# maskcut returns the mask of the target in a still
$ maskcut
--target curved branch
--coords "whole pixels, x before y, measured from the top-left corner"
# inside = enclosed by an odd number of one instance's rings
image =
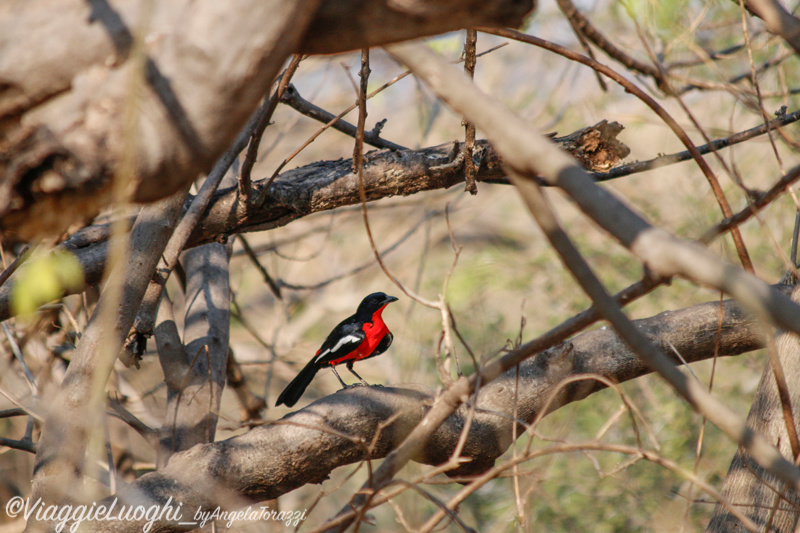
[[[165,469],[140,477],[127,493],[118,496],[163,503],[171,497],[173,502],[183,502],[185,508],[245,505],[249,502],[274,498],[304,485],[323,482],[334,468],[367,459],[365,443],[375,442],[370,458],[381,458],[397,445],[428,411],[424,404],[432,400],[433,392],[421,386],[376,388],[358,387],[327,396],[275,422],[223,441],[200,445],[173,456]],[[519,422],[529,423],[534,420],[564,377],[592,372],[622,383],[651,372],[609,328],[582,333],[570,341],[572,348],[567,354],[560,348],[537,354],[520,364],[516,411]],[[689,362],[711,358],[715,350],[720,309],[723,314],[719,356],[733,356],[761,347],[764,339],[755,321],[747,317],[738,304],[729,300],[721,304],[716,301],[635,321],[641,332],[667,351],[674,348]],[[451,475],[477,474],[490,468],[512,443],[516,369],[512,369],[482,388],[462,456],[471,459]],[[434,433],[415,460],[429,465],[447,462],[458,443],[469,409],[463,405]],[[605,388],[600,382],[582,382],[559,390],[550,406],[550,412]],[[142,524],[124,522],[111,524],[116,532],[140,530]],[[175,525],[159,521],[154,529],[158,531],[176,530]]]
[[[569,0],[557,0],[560,9],[578,31],[612,58],[616,60],[629,69],[651,77],[655,80],[659,87],[666,87],[664,76],[661,70],[649,63],[641,61],[624,51],[603,35],[579,9]]]

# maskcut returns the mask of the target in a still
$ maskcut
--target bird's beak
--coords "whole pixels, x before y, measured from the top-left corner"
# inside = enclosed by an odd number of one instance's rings
[[[384,305],[386,305],[392,302],[397,301],[398,301],[398,298],[393,296],[388,296],[388,294],[386,298],[384,301]]]

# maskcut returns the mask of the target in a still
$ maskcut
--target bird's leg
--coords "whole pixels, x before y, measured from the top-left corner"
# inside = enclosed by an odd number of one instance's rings
[[[354,371],[353,366],[353,362],[351,361],[346,363],[347,368],[353,375],[359,379],[364,386],[370,386],[363,378]]]
[[[350,388],[351,387],[345,384],[345,383],[340,376],[333,365],[329,366],[334,373],[337,378],[340,382],[343,388],[342,390]]]

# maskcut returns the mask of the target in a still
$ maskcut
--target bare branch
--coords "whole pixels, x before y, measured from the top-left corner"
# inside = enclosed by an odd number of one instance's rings
[[[800,20],[791,13],[777,0],[746,0],[745,4],[751,14],[753,14],[764,20],[769,31],[781,37],[794,49],[796,53],[800,54]]]
[[[513,30],[486,30],[490,33],[514,39],[541,47],[588,66],[615,81],[646,104],[655,114],[659,116],[687,149],[707,180],[725,217],[731,217],[733,213],[716,176],[708,164],[703,158],[685,131],[670,114],[647,93],[612,69],[589,58],[573,52],[561,46],[530,35]],[[754,272],[753,265],[738,228],[732,228],[731,235],[743,267],[750,272]]]
[[[475,130],[475,125],[468,121],[464,121],[465,133],[464,159],[465,189],[473,195],[477,194],[477,186],[475,180],[476,169],[473,157],[476,131]],[[464,68],[465,72],[469,77],[474,79],[476,64],[476,55],[477,31],[473,29],[466,29],[466,39],[464,47]]]
[[[251,172],[256,162],[262,136],[278,104],[289,85],[290,80],[299,66],[302,56],[295,54],[280,78],[278,86],[270,97],[263,104],[257,115],[258,119],[253,126],[247,151],[242,167],[239,184],[239,191],[245,206],[249,207],[251,202],[250,196]]]
[[[108,298],[101,298],[84,332],[68,367],[60,389],[46,416],[37,454],[33,486],[33,495],[53,504],[60,502],[76,488],[76,476],[81,470],[90,432],[104,412],[103,390],[125,336],[132,325],[146,288],[176,223],[188,190],[143,208],[130,235],[130,259],[114,276],[111,283],[119,283],[122,288],[122,297],[117,308],[108,308]],[[105,330],[105,321],[100,319],[103,313],[113,313],[113,329]]]
[[[705,154],[731,146],[764,134],[771,130],[777,129],[782,126],[790,124],[800,120],[800,110],[791,113],[777,112],[778,117],[765,124],[761,124],[752,128],[734,134],[724,138],[717,139],[704,145],[696,147],[699,154]],[[641,172],[692,159],[690,151],[683,151],[673,154],[663,155],[647,161],[640,161],[619,166],[606,172],[592,174],[597,181],[604,181]]]
[[[602,50],[610,57],[616,60],[627,68],[648,76],[652,77],[662,89],[666,88],[663,74],[659,69],[648,63],[636,59],[618,47],[601,33],[584,14],[579,11],[571,0],[558,0],[559,7],[575,28],[579,32]]]
[[[291,107],[302,114],[320,122],[327,124],[332,122],[330,127],[352,137],[356,136],[356,126],[342,119],[304,99],[293,85],[289,85],[281,98],[281,102]],[[406,150],[406,148],[400,145],[384,139],[380,137],[380,132],[377,127],[375,130],[364,132],[364,142],[379,149]]]
[[[381,431],[369,455],[374,459],[385,457],[423,417],[433,392],[418,386],[406,387],[363,387],[337,392],[285,417],[278,422],[256,427],[246,434],[223,441],[199,446],[174,455],[165,469],[141,477],[132,485],[136,495],[164,503],[170,497],[188,507],[220,505],[227,490],[252,500],[271,499],[306,484],[323,481],[334,468],[363,460],[366,450],[359,442],[373,442],[373,437]],[[570,341],[572,349],[566,357],[560,347],[537,354],[519,365],[517,419],[530,424],[547,405],[547,413],[604,389],[606,385],[596,380],[562,388],[551,402],[554,388],[566,377],[593,373],[621,383],[651,372],[610,329],[600,329],[580,334]],[[481,388],[470,431],[460,456],[470,460],[451,475],[478,474],[491,468],[512,442],[515,387],[517,380],[516,366]],[[683,310],[668,312],[635,322],[637,328],[664,349],[673,344],[690,363],[713,357],[717,343],[719,304],[718,300]],[[764,346],[757,321],[747,317],[738,304],[727,300],[722,304],[723,324],[719,345],[721,357],[733,355]],[[470,408],[463,405],[427,440],[413,459],[428,464],[438,465],[449,460],[453,450],[457,449]],[[131,521],[113,525],[113,531],[134,531],[141,526]],[[156,524],[168,532],[176,529],[162,522]]]
[[[677,275],[727,292],[761,315],[768,316],[782,327],[800,333],[800,308],[789,299],[773,291],[762,281],[752,275],[724,262],[701,245],[680,239],[664,230],[656,229],[608,191],[595,185],[591,177],[572,160],[543,137],[534,133],[522,119],[475,88],[463,74],[423,46],[414,43],[390,46],[389,52],[405,63],[436,92],[439,97],[490,135],[505,164],[529,179],[539,175],[565,191],[589,217],[646,263],[654,272],[666,277]],[[670,383],[717,426],[751,453],[759,463],[793,486],[800,487],[800,470],[787,460],[762,436],[755,434],[728,408],[665,363],[651,351],[647,363],[657,365],[660,374],[669,376]],[[644,355],[649,349],[632,334],[626,338],[637,344],[637,350]],[[623,317],[613,325],[625,329]],[[592,298],[601,296],[598,290]]]
[[[242,372],[241,367],[235,358],[233,351],[229,350],[227,361],[227,385],[231,387],[236,395],[241,407],[241,418],[242,422],[254,421],[258,419],[262,410],[266,407],[266,403],[264,399],[252,393],[246,382],[245,378]]]
[[[352,158],[311,164],[281,173],[268,189],[269,179],[253,182],[253,194],[265,198],[260,208],[246,215],[239,200],[238,188],[233,186],[216,192],[185,247],[223,240],[226,235],[276,228],[313,213],[360,203],[358,180],[352,173]],[[364,176],[368,201],[399,195],[408,196],[423,191],[447,188],[464,181],[463,165],[448,165],[453,159],[453,143],[414,151],[380,151],[365,154]],[[619,124],[602,121],[596,125],[582,129],[563,138],[565,147],[594,169],[605,169],[629,153],[629,149],[615,138],[622,128]],[[94,226],[79,232],[61,246],[77,256],[84,272],[84,286],[71,289],[78,291],[99,282],[103,274],[108,228]],[[475,156],[480,162],[476,179],[480,181],[495,180],[504,177],[504,171],[494,150],[486,140],[476,141]],[[0,321],[11,316],[10,299],[16,276],[12,276],[0,289]],[[243,149],[248,137],[244,129],[240,137]],[[222,159],[212,175],[226,167]],[[235,146],[227,153],[236,155]],[[147,302],[155,304],[155,299],[147,298]]]
[[[524,17],[536,7],[536,0],[495,0],[488,2],[484,0],[399,0],[385,0],[365,2],[358,0],[329,0],[323,2],[311,23],[303,41],[298,48],[301,53],[314,54],[327,54],[378,46],[392,42],[396,42],[478,26],[485,20],[490,27],[519,27],[524,22]]]
[[[128,0],[110,5],[104,0],[87,3],[73,0],[60,4],[56,14],[50,1],[27,1],[22,17],[4,17],[0,31],[0,58],[27,57],[27,61],[0,61],[0,75],[10,95],[20,95],[0,111],[2,117],[22,115],[21,126],[6,131],[0,186],[0,235],[23,239],[40,234],[59,233],[75,221],[86,220],[109,202],[110,179],[127,150],[135,149],[136,175],[130,199],[147,202],[168,196],[192,182],[200,172],[208,171],[241,129],[291,52],[296,48],[319,0],[296,2],[240,0],[222,5],[212,0],[144,3]],[[128,99],[130,72],[138,66],[127,56],[135,41],[142,41],[147,85],[135,105],[140,119],[131,147],[124,125]],[[36,23],[44,13],[54,22],[51,38],[65,43],[69,34],[69,55],[53,54],[49,43],[13,28]],[[149,4],[153,9],[147,25],[153,39],[135,37],[140,10]],[[30,72],[48,72],[50,67],[63,76],[37,76],[27,79]],[[46,99],[47,105],[35,106]]]

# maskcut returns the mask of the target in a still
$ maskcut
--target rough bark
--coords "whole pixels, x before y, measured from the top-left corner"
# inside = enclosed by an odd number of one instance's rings
[[[383,458],[422,419],[433,392],[421,386],[407,387],[357,387],[328,396],[273,423],[258,427],[243,435],[210,444],[204,444],[174,455],[165,469],[141,477],[122,497],[137,501],[184,502],[184,508],[246,505],[250,502],[273,498],[306,484],[323,482],[334,468],[367,458],[365,443],[372,443],[380,426],[392,420],[378,435],[369,458]],[[570,353],[556,349],[533,356],[520,365],[517,416],[530,423],[542,409],[558,383],[568,376],[593,372],[622,383],[651,372],[607,327],[575,336]],[[711,358],[718,343],[720,356],[736,355],[761,347],[763,336],[756,325],[734,301],[705,304],[636,321],[637,327],[664,349],[673,346],[689,362]],[[490,468],[512,443],[512,418],[516,370],[512,369],[480,390],[477,406],[481,409],[474,418],[462,456],[472,459],[455,474],[477,473]],[[449,458],[464,427],[468,408],[464,405],[436,431],[415,460],[428,464],[439,464]],[[549,412],[605,388],[599,382],[589,381],[565,387],[556,395]],[[110,524],[114,531],[140,531],[142,524],[127,522]],[[158,521],[153,531],[176,531],[176,525]],[[720,311],[724,322],[720,337],[716,337]]]
[[[739,449],[733,459],[721,492],[724,497],[738,507],[764,531],[779,533],[788,533],[796,531],[800,515],[800,494],[783,484]],[[780,397],[772,367],[767,363],[758,386],[747,421],[753,429],[767,436],[774,442],[784,456],[792,461],[792,453]],[[796,418],[800,403],[800,344],[797,335],[781,331],[776,337],[775,345],[789,386],[790,403]],[[720,505],[716,506],[714,515],[706,531],[717,533],[728,532],[735,533],[747,531],[743,524]],[[800,301],[800,290],[796,290],[792,300]],[[800,432],[800,423],[795,419],[794,423]]]
[[[218,240],[237,233],[265,230],[285,225],[292,221],[317,212],[360,203],[358,180],[352,173],[352,159],[332,161],[322,161],[287,171],[279,175],[270,188],[261,207],[246,213],[239,201],[238,188],[232,187],[218,191],[214,196],[206,213],[187,243],[188,247]],[[464,164],[452,164],[461,145],[449,143],[443,145],[412,151],[395,152],[387,150],[366,153],[364,173],[368,201],[398,195],[408,196],[422,191],[446,188],[464,182]],[[592,170],[599,170],[612,161],[617,162],[628,155],[630,149],[615,138],[623,127],[615,122],[603,121],[555,140]],[[77,292],[102,280],[108,226],[97,225],[77,232],[60,246],[78,257],[84,272],[84,285],[72,288]],[[478,181],[500,181],[504,175],[501,162],[488,141],[477,141],[474,152]],[[0,287],[0,322],[12,316],[10,300],[17,273]],[[253,196],[260,195],[269,180],[253,181]]]

